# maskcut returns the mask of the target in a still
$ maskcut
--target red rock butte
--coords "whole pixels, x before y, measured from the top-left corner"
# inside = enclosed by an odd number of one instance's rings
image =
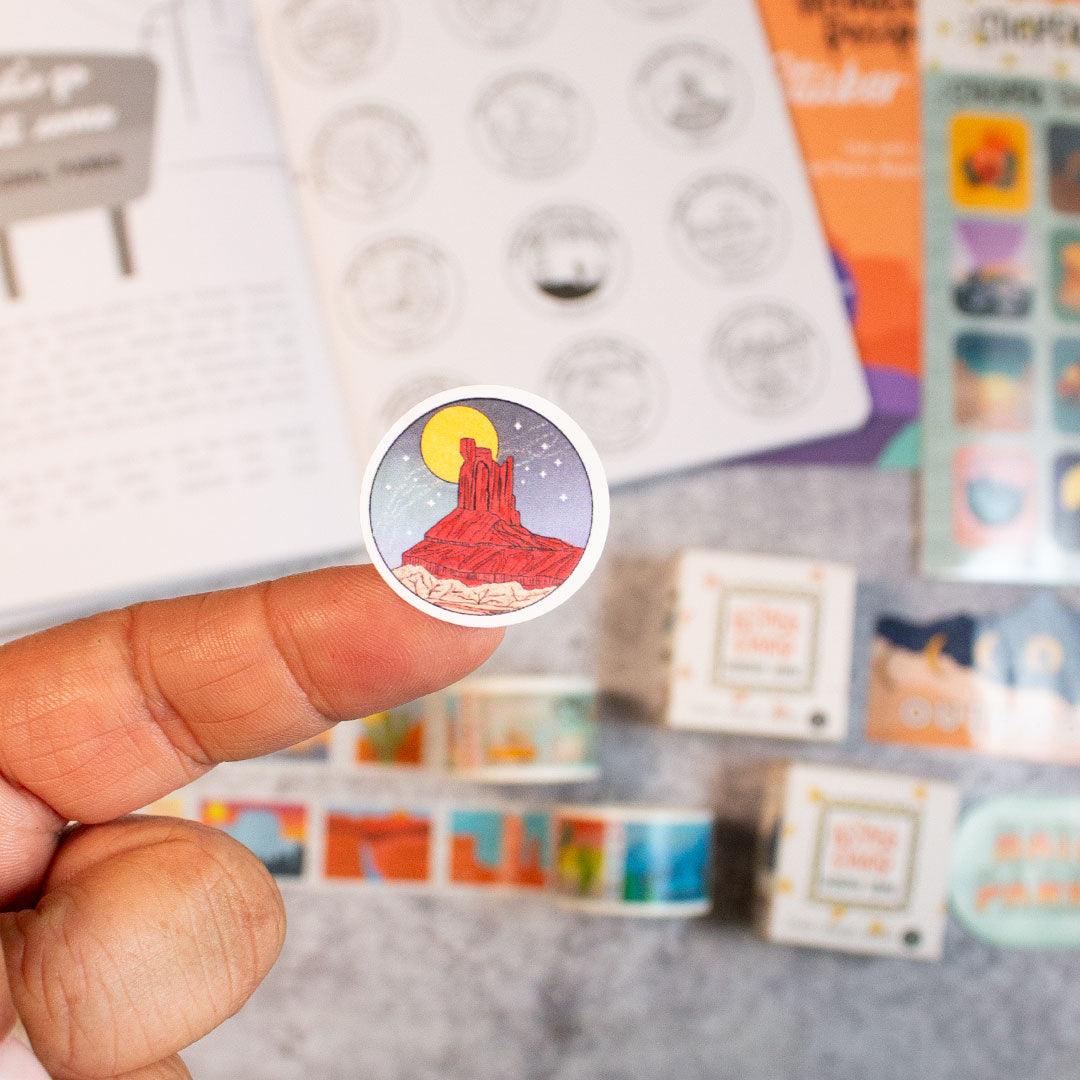
[[[463,461],[458,477],[458,506],[426,532],[424,539],[403,553],[402,565],[419,565],[439,579],[455,579],[467,585],[518,581],[525,589],[556,588],[568,578],[580,560],[584,550],[559,539],[540,536],[522,526],[513,491],[515,461],[511,455],[502,464],[496,463],[489,448],[477,447],[474,439],[464,438],[459,442]]]

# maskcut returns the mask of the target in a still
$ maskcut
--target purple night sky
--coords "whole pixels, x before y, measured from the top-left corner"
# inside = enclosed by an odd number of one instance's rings
[[[515,466],[514,495],[523,526],[536,534],[561,539],[584,549],[592,527],[592,497],[588,474],[576,450],[564,434],[552,422],[526,406],[500,399],[484,398],[450,401],[416,419],[395,441],[379,465],[372,488],[370,502],[372,532],[382,558],[392,570],[401,565],[402,553],[422,538],[425,532],[457,505],[457,486],[435,476],[425,465],[419,449],[424,426],[435,413],[453,405],[469,406],[485,414],[498,432],[500,462],[513,455]]]

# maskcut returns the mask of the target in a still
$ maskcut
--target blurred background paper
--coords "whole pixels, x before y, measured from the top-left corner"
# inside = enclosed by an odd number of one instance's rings
[[[465,383],[510,383],[551,398],[574,417],[596,443],[612,481],[625,481],[849,430],[865,421],[869,400],[835,276],[753,0],[697,0],[691,3],[420,0],[404,4],[303,0],[256,0],[257,21],[300,194],[330,336],[344,371],[351,412],[361,445],[370,445],[401,412],[434,391]]]
[[[794,0],[758,0],[852,323],[874,406],[868,424],[848,435],[816,442],[770,456],[776,462],[877,464],[906,469],[918,465],[921,352],[922,209],[919,74],[917,44],[918,14],[915,3],[831,5]]]
[[[360,543],[352,449],[319,324],[288,177],[275,136],[244,4],[192,0],[168,13],[158,5],[86,0],[44,0],[0,11],[0,202],[5,287],[0,290],[0,598],[0,627],[59,619],[88,608],[351,551]]]

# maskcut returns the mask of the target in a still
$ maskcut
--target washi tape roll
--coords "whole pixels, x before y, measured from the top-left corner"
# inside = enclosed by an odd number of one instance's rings
[[[713,817],[708,811],[696,810],[621,806],[558,806],[554,814],[555,858],[554,893],[561,906],[597,914],[664,917],[702,915],[711,909]]]
[[[476,677],[459,683],[441,695],[448,741],[450,770],[457,778],[497,783],[553,783],[595,780],[599,775],[596,752],[598,726],[595,682],[585,678],[542,676]]]

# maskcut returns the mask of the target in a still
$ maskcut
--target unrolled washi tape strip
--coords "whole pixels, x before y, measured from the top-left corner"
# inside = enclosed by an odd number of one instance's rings
[[[563,806],[555,808],[555,896],[561,905],[590,913],[637,916],[680,916],[705,914],[710,910],[713,839],[713,815],[706,811],[624,806]]]
[[[377,800],[274,798],[220,793],[197,784],[146,808],[145,813],[182,817],[219,828],[248,847],[284,885],[314,887],[555,896],[560,905],[591,914],[662,916],[699,915],[710,909],[713,816],[704,811],[655,808],[424,803],[388,804]]]
[[[459,779],[499,783],[554,783],[592,780],[600,776],[596,755],[598,729],[596,684],[590,679],[552,676],[518,676],[514,677],[478,677],[465,680],[441,694],[452,774]]]
[[[469,386],[434,395],[411,410],[384,436],[366,471],[362,492],[364,536],[371,559],[390,587],[411,605],[442,620],[466,626],[501,626],[533,619],[557,607],[577,591],[595,568],[606,539],[609,511],[608,487],[597,453],[580,427],[558,408],[536,395],[500,386]]]

